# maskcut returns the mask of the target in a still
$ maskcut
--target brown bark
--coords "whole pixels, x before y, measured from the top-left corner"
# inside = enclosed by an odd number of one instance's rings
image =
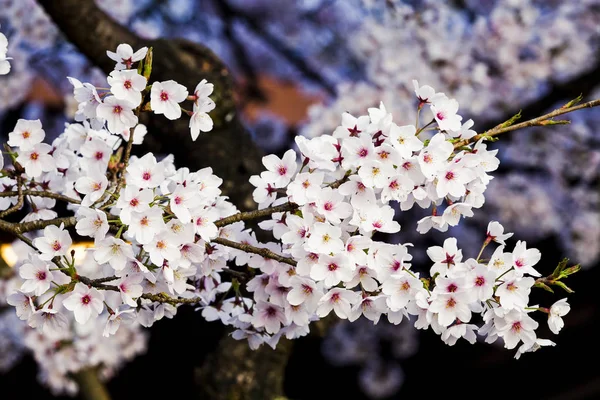
[[[265,344],[256,350],[251,350],[245,341],[237,341],[229,336],[225,336],[220,342],[217,349],[208,358],[202,367],[198,368],[195,374],[200,392],[200,398],[219,400],[271,400],[280,398],[284,396],[283,387],[285,369],[292,347],[292,342],[282,337],[275,351]]]

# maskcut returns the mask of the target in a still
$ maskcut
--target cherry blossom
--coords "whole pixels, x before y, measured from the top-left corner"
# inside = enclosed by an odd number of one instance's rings
[[[182,112],[179,104],[186,99],[188,92],[185,87],[172,80],[162,82],[154,82],[150,93],[152,110],[157,114],[164,114],[166,118],[173,120],[178,119],[181,115]]]
[[[31,120],[19,119],[13,131],[9,133],[9,139],[6,144],[14,147],[18,147],[23,151],[31,150],[37,144],[42,142],[45,136],[45,133],[40,120]]]
[[[96,110],[98,117],[106,120],[108,130],[114,134],[119,134],[125,129],[133,128],[138,122],[138,117],[133,113],[134,104],[127,100],[119,99],[113,95],[104,99],[102,103],[98,105]]]
[[[117,70],[130,69],[135,62],[142,60],[146,56],[148,49],[147,47],[143,47],[138,50],[134,52],[132,47],[127,44],[121,44],[117,46],[116,52],[106,51],[108,57],[117,62],[115,69]]]
[[[64,230],[62,225],[59,227],[50,225],[45,228],[44,227],[43,236],[33,240],[33,244],[41,253],[38,257],[43,260],[48,261],[57,256],[64,256],[68,254],[70,250],[70,246],[72,245],[72,240],[68,231]]]
[[[548,313],[548,325],[550,329],[554,334],[558,334],[564,326],[564,322],[561,318],[565,315],[570,311],[570,306],[568,303],[566,297],[552,304]]]
[[[111,72],[107,80],[111,87],[111,91],[116,98],[121,100],[125,100],[132,104],[136,108],[140,103],[142,98],[141,93],[146,88],[146,78],[140,75],[134,70],[124,70],[122,71],[115,71]]]
[[[101,292],[94,288],[88,288],[85,284],[78,282],[73,291],[63,302],[63,306],[68,310],[73,311],[76,321],[81,324],[85,324],[89,319],[98,316],[102,311],[104,307],[104,296]]]

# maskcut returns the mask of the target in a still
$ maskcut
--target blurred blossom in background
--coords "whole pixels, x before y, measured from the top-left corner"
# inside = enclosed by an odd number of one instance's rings
[[[600,0],[488,0],[484,1],[388,0],[205,0],[96,0],[102,9],[144,38],[183,38],[209,46],[233,71],[238,85],[239,103],[257,142],[266,152],[282,153],[292,146],[296,133],[311,137],[334,131],[344,111],[359,116],[382,101],[399,125],[414,123],[415,107],[412,79],[431,86],[458,100],[465,122],[472,117],[475,131],[482,132],[527,107],[535,115],[561,106],[581,93],[586,99],[599,98]],[[499,149],[500,166],[488,188],[486,205],[452,232],[466,255],[477,255],[488,221],[497,220],[529,244],[543,243],[558,248],[559,253],[588,269],[599,263],[600,249],[600,110],[594,109],[568,115],[572,124],[551,128],[533,128],[504,137],[489,147]],[[13,57],[11,74],[0,77],[0,132],[8,133],[18,118],[41,119],[51,141],[64,125],[64,110],[72,118],[76,107],[66,75],[103,87],[106,77],[68,43],[34,0],[0,0],[0,24],[9,41],[9,54]],[[359,385],[365,396],[378,400],[397,393],[407,379],[401,364],[419,351],[419,333],[406,324],[395,326],[382,322],[375,326],[364,320],[339,323],[322,342],[322,355],[332,366],[356,366]],[[42,352],[43,344],[22,336],[26,326],[9,311],[0,314],[0,371],[9,369],[19,359],[23,348]],[[410,228],[391,240],[413,243],[418,249],[433,244]],[[39,377],[60,392],[70,392],[51,376]],[[415,227],[422,214],[415,210],[410,220],[400,221],[403,226]],[[143,350],[145,338],[139,335],[140,344],[131,353]],[[424,260],[424,254],[415,254],[415,266]]]

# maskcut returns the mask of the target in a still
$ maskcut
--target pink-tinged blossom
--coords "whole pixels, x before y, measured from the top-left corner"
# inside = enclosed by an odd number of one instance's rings
[[[438,321],[440,325],[447,327],[457,319],[464,323],[469,322],[471,318],[471,311],[469,307],[469,299],[467,293],[463,292],[452,292],[450,293],[436,294],[433,298],[428,310],[438,315]]]
[[[352,305],[360,301],[360,294],[346,289],[338,288],[332,288],[320,299],[318,308],[317,309],[317,315],[322,318],[328,315],[333,310],[340,319],[346,319],[350,316]]]
[[[116,204],[116,207],[121,209],[119,216],[121,220],[124,224],[129,224],[131,219],[132,212],[142,212],[148,209],[150,203],[155,198],[151,189],[140,189],[132,183],[127,185],[124,189],[121,189],[119,197]]]
[[[324,176],[324,172],[314,172],[312,173],[301,173],[297,174],[287,187],[286,193],[294,203],[302,206],[308,203],[315,202],[318,198],[321,192],[321,185],[323,184]]]
[[[114,134],[119,134],[126,129],[133,128],[138,122],[138,117],[134,114],[133,110],[135,106],[130,102],[126,100],[116,98],[115,96],[110,96],[105,98],[103,102],[99,104],[96,111],[98,117],[106,120],[108,130]]]
[[[514,309],[523,310],[527,305],[531,289],[535,282],[534,278],[528,277],[519,277],[514,270],[506,274],[502,277],[503,282],[496,290],[496,294],[499,298],[500,305],[507,310]]]
[[[97,243],[94,250],[94,259],[100,264],[108,263],[114,270],[119,271],[123,270],[125,268],[128,261],[133,259],[134,257],[132,246],[120,239],[112,237],[108,237]]]
[[[9,139],[7,142],[8,145],[14,147],[18,147],[23,151],[31,150],[35,145],[42,142],[45,136],[45,133],[40,120],[31,120],[19,119],[12,132],[8,133]]]
[[[129,308],[125,309],[119,308],[112,314],[110,314],[104,329],[103,334],[104,337],[109,337],[116,334],[122,323],[129,325],[135,321],[136,317],[135,309]]]
[[[548,315],[548,325],[550,329],[554,334],[558,334],[564,326],[564,322],[562,318],[564,316],[570,311],[570,306],[568,303],[566,298],[563,298],[552,305],[549,310]]]
[[[526,249],[526,242],[522,241],[518,241],[512,253],[513,255],[513,264],[515,271],[518,276],[523,276],[524,274],[528,274],[539,278],[542,275],[532,267],[537,264],[541,258],[541,254],[539,250],[534,248]]]
[[[355,266],[349,257],[343,253],[332,256],[330,256],[325,254],[320,257],[318,262],[312,269],[309,276],[316,281],[323,281],[326,287],[331,287],[336,285],[341,282],[346,282],[352,279]]]
[[[177,217],[177,218],[186,223],[190,222],[192,217],[190,210],[194,209],[202,205],[203,200],[201,196],[198,196],[198,189],[196,185],[188,185],[186,186],[178,186],[173,193],[169,195],[169,203],[171,210]]]
[[[192,140],[195,141],[198,137],[201,132],[210,132],[213,128],[213,119],[207,114],[215,108],[215,103],[211,99],[207,99],[199,103],[196,101],[193,107],[193,112],[191,116],[189,126],[191,134]]]
[[[437,176],[437,184],[436,188],[437,194],[440,198],[449,195],[459,198],[465,195],[466,191],[466,185],[476,178],[474,173],[470,169],[465,167],[459,163],[452,163],[445,169],[440,171]]]
[[[251,184],[257,188],[253,192],[253,200],[259,204],[259,209],[265,208],[269,206],[276,200],[277,196],[277,189],[272,183],[268,182],[262,177],[258,175],[252,175],[249,180],[250,184]]]
[[[413,191],[415,184],[411,179],[404,174],[398,175],[393,175],[388,178],[388,180],[383,188],[381,195],[381,202],[387,203],[392,200],[400,202],[407,200],[409,194]]]
[[[87,137],[89,138],[83,143],[79,149],[80,153],[84,157],[80,162],[83,170],[89,175],[93,175],[97,176],[106,174],[106,170],[113,151],[111,146],[110,146],[104,141],[98,138]]]
[[[395,212],[393,208],[388,205],[381,206],[383,207],[374,206],[365,210],[365,220],[360,225],[361,230],[368,233],[373,232],[395,233],[400,231],[401,227],[399,223],[394,220]]]
[[[72,241],[68,231],[64,230],[62,223],[60,227],[51,225],[44,228],[43,236],[33,240],[33,244],[41,253],[38,257],[43,260],[48,261],[57,256],[64,256],[69,253]]]
[[[156,159],[152,153],[147,153],[142,157],[131,162],[127,168],[127,183],[132,184],[142,189],[147,188],[154,188],[159,186],[163,182],[165,177],[164,170],[164,166],[158,163]]]
[[[21,292],[15,292],[7,297],[6,302],[10,305],[15,307],[17,317],[22,320],[28,320],[32,314],[35,310],[35,305],[33,304],[32,297],[25,294]]]
[[[131,103],[135,108],[139,105],[142,99],[141,92],[145,89],[147,81],[145,77],[137,73],[137,70],[125,70],[121,71],[112,71],[107,79],[108,83],[111,87],[112,94],[118,99],[125,100]]]
[[[267,170],[261,173],[261,177],[267,182],[272,184],[277,188],[282,188],[286,186],[294,175],[297,168],[295,151],[290,149],[284,155],[281,159],[275,155],[271,154],[271,155],[264,156],[262,160],[263,164]]]
[[[84,195],[81,204],[85,207],[89,207],[103,196],[108,186],[108,180],[106,176],[102,174],[95,174],[91,176],[83,176],[76,180],[74,187],[77,192]]]
[[[77,222],[75,229],[79,235],[93,237],[96,242],[104,239],[109,230],[109,226],[106,214],[101,211],[82,206],[78,209],[76,214]]]
[[[394,169],[388,165],[375,160],[369,160],[361,164],[358,174],[365,186],[371,188],[382,188],[386,186],[387,181],[390,176],[395,174]]]
[[[423,147],[423,142],[415,135],[416,129],[414,125],[399,126],[393,123],[389,135],[389,142],[399,153],[402,158],[407,159],[411,158],[414,152],[420,151]]]
[[[153,240],[143,246],[144,250],[149,254],[150,260],[154,265],[162,266],[165,260],[175,266],[181,255],[178,247],[169,239],[169,235],[163,231],[155,236]]]
[[[304,277],[296,276],[291,277],[289,281],[291,288],[286,297],[289,303],[294,306],[305,304],[307,308],[312,310],[316,308],[318,302],[323,295],[323,291],[319,287],[316,282],[311,279]]]
[[[136,62],[141,60],[145,58],[147,53],[148,49],[147,47],[143,47],[138,50],[134,52],[132,47],[128,44],[119,44],[117,47],[116,52],[108,51],[106,52],[109,58],[117,62],[115,70],[131,69],[132,65]]]
[[[165,224],[163,218],[163,210],[157,206],[153,206],[141,212],[133,212],[131,218],[127,233],[132,237],[133,237],[141,244],[146,244],[151,242],[157,233],[164,229]]]
[[[54,158],[49,154],[52,150],[51,146],[45,143],[39,143],[34,145],[27,151],[22,150],[18,151],[18,155],[16,160],[25,170],[26,175],[32,178],[37,178],[41,176],[43,172],[49,172],[55,170],[56,166]]]
[[[341,125],[337,127],[334,131],[332,136],[339,139],[343,139],[351,137],[358,137],[361,133],[366,132],[369,125],[369,116],[361,116],[357,118],[346,112],[342,113],[342,118]]]
[[[63,301],[63,306],[67,309],[74,312],[75,319],[79,324],[84,324],[91,318],[95,318],[101,313],[104,307],[104,295],[95,288],[90,288],[86,285],[80,282],[75,285],[73,292]]]
[[[313,221],[312,214],[308,213],[303,213],[303,218],[297,215],[291,214],[286,216],[285,223],[289,230],[281,236],[281,243],[296,246],[301,246],[305,241],[309,235],[310,228]]]
[[[457,100],[445,98],[436,101],[435,103],[431,105],[431,111],[440,129],[447,131],[456,131],[461,129],[461,125],[462,117],[457,114],[459,106]]]
[[[414,299],[417,292],[423,289],[423,284],[418,278],[405,271],[403,271],[391,277],[383,282],[382,289],[383,294],[388,295],[387,304],[391,310],[396,311],[406,307],[410,301]]]
[[[30,293],[36,296],[40,296],[50,289],[51,282],[54,278],[52,273],[50,270],[50,265],[45,261],[40,259],[39,257],[33,256],[30,260],[19,268],[19,276],[25,280],[21,286],[20,290],[25,293]]]
[[[448,238],[443,242],[443,247],[437,246],[432,246],[427,249],[427,254],[434,263],[430,270],[430,275],[432,276],[438,273],[443,276],[456,276],[464,271],[463,267],[460,264],[462,260],[462,250],[458,249],[457,244],[457,238]]]
[[[430,104],[445,98],[445,93],[436,93],[434,89],[430,86],[426,85],[420,86],[419,85],[417,80],[412,80],[413,85],[415,94],[419,101],[419,108],[426,104]]]
[[[352,288],[360,284],[363,289],[369,292],[375,292],[379,285],[377,281],[373,278],[376,276],[375,271],[365,266],[358,266],[355,270],[353,278],[344,285],[348,288]]]
[[[310,236],[306,242],[304,248],[308,251],[322,254],[337,253],[344,249],[344,244],[340,237],[342,233],[341,228],[326,223],[316,222],[314,225]]]
[[[328,187],[321,190],[321,192],[316,201],[316,211],[320,214],[325,217],[326,220],[333,224],[339,224],[340,221],[352,215],[352,206],[348,203],[344,202],[344,196],[339,193],[338,191]]]
[[[513,236],[513,233],[504,233],[504,228],[499,222],[495,221],[490,221],[487,228],[486,238],[487,240],[494,241],[502,245],[505,245],[505,240]]]
[[[370,296],[363,298],[353,306],[348,317],[348,321],[352,322],[358,319],[362,315],[373,322],[373,324],[377,324],[381,316],[381,314],[387,312],[386,300],[386,296]]]
[[[345,169],[350,169],[355,168],[361,165],[366,161],[374,158],[375,152],[375,148],[372,142],[372,139],[370,135],[364,135],[357,137],[351,137],[344,140],[341,150],[343,159],[342,162],[342,167]]]
[[[57,336],[68,330],[68,321],[66,317],[56,309],[52,309],[47,306],[32,313],[28,320],[28,325],[39,330],[45,335],[50,337]]]
[[[214,223],[219,217],[218,212],[213,208],[209,208],[205,209],[199,209],[195,210],[192,214],[192,222],[194,225],[196,234],[200,235],[202,239],[208,242],[218,236],[218,229]]]
[[[495,321],[498,336],[503,338],[505,344],[505,348],[510,349],[515,348],[521,340],[525,346],[533,346],[536,341],[535,329],[540,325],[526,313],[518,310],[512,310],[502,318],[497,318]]]
[[[263,327],[267,333],[273,334],[277,333],[281,329],[281,325],[286,325],[286,316],[283,308],[277,305],[263,301],[259,301],[256,305],[253,319],[252,320],[253,325],[258,328]]]
[[[491,298],[493,294],[493,289],[495,284],[495,280],[497,276],[495,271],[490,270],[486,265],[477,264],[475,268],[468,272],[467,276],[472,286],[472,289],[476,295],[479,301],[485,301]]]
[[[76,120],[81,121],[85,118],[92,119],[97,117],[97,106],[102,103],[95,87],[89,83],[83,83],[75,78],[66,77],[73,86],[74,90],[74,97],[78,103],[78,110],[76,116]]]
[[[180,118],[182,111],[179,103],[183,102],[188,97],[188,91],[184,86],[172,80],[161,82],[154,82],[150,93],[151,107],[155,114],[164,114],[167,119],[174,120]]]
[[[140,284],[144,277],[140,274],[134,274],[123,278],[118,282],[117,286],[119,289],[123,303],[128,305],[132,307],[137,307],[137,303],[136,299],[140,297],[143,293],[143,289]]]

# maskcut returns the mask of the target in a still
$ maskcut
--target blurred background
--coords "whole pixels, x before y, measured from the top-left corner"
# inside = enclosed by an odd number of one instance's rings
[[[143,39],[180,38],[209,47],[232,71],[236,103],[255,143],[266,153],[283,154],[298,134],[310,137],[333,132],[345,110],[358,117],[382,101],[399,125],[413,123],[416,109],[412,83],[413,78],[458,100],[463,121],[473,118],[475,131],[482,132],[521,111],[524,120],[557,108],[581,94],[585,100],[600,98],[600,0],[456,0],[448,2],[411,0],[96,0],[96,4],[114,20]],[[486,192],[486,204],[470,218],[445,234],[419,236],[413,228],[425,212],[414,210],[400,217],[403,231],[389,240],[414,243],[414,265],[428,270],[426,255],[415,250],[442,243],[446,236],[456,236],[466,258],[477,255],[489,220],[498,220],[517,238],[542,251],[543,257],[538,269],[547,276],[564,256],[584,269],[570,280],[572,311],[565,317],[566,327],[556,338],[543,324],[537,334],[558,344],[514,361],[512,352],[497,345],[459,343],[449,348],[432,332],[416,331],[409,323],[396,326],[381,322],[375,326],[362,319],[352,324],[342,322],[321,333],[296,340],[285,369],[284,392],[291,399],[346,397],[354,399],[390,399],[445,395],[473,395],[497,398],[600,399],[600,370],[594,366],[599,354],[596,286],[600,276],[600,108],[568,114],[572,124],[541,129],[535,128],[506,134],[490,147],[499,149],[500,166]],[[59,134],[76,109],[67,75],[104,88],[106,75],[70,41],[38,2],[31,0],[0,0],[0,29],[9,39],[8,56],[13,57],[11,74],[0,77],[0,141],[4,143],[18,118],[41,119],[49,141]],[[138,340],[147,341],[147,351],[112,371],[107,386],[113,398],[198,396],[198,369],[224,333],[219,323],[208,323],[190,308],[181,308],[172,320],[160,321]],[[37,368],[13,309],[0,308],[0,399],[52,398],[65,392]],[[548,306],[567,293],[536,293],[531,303]]]

